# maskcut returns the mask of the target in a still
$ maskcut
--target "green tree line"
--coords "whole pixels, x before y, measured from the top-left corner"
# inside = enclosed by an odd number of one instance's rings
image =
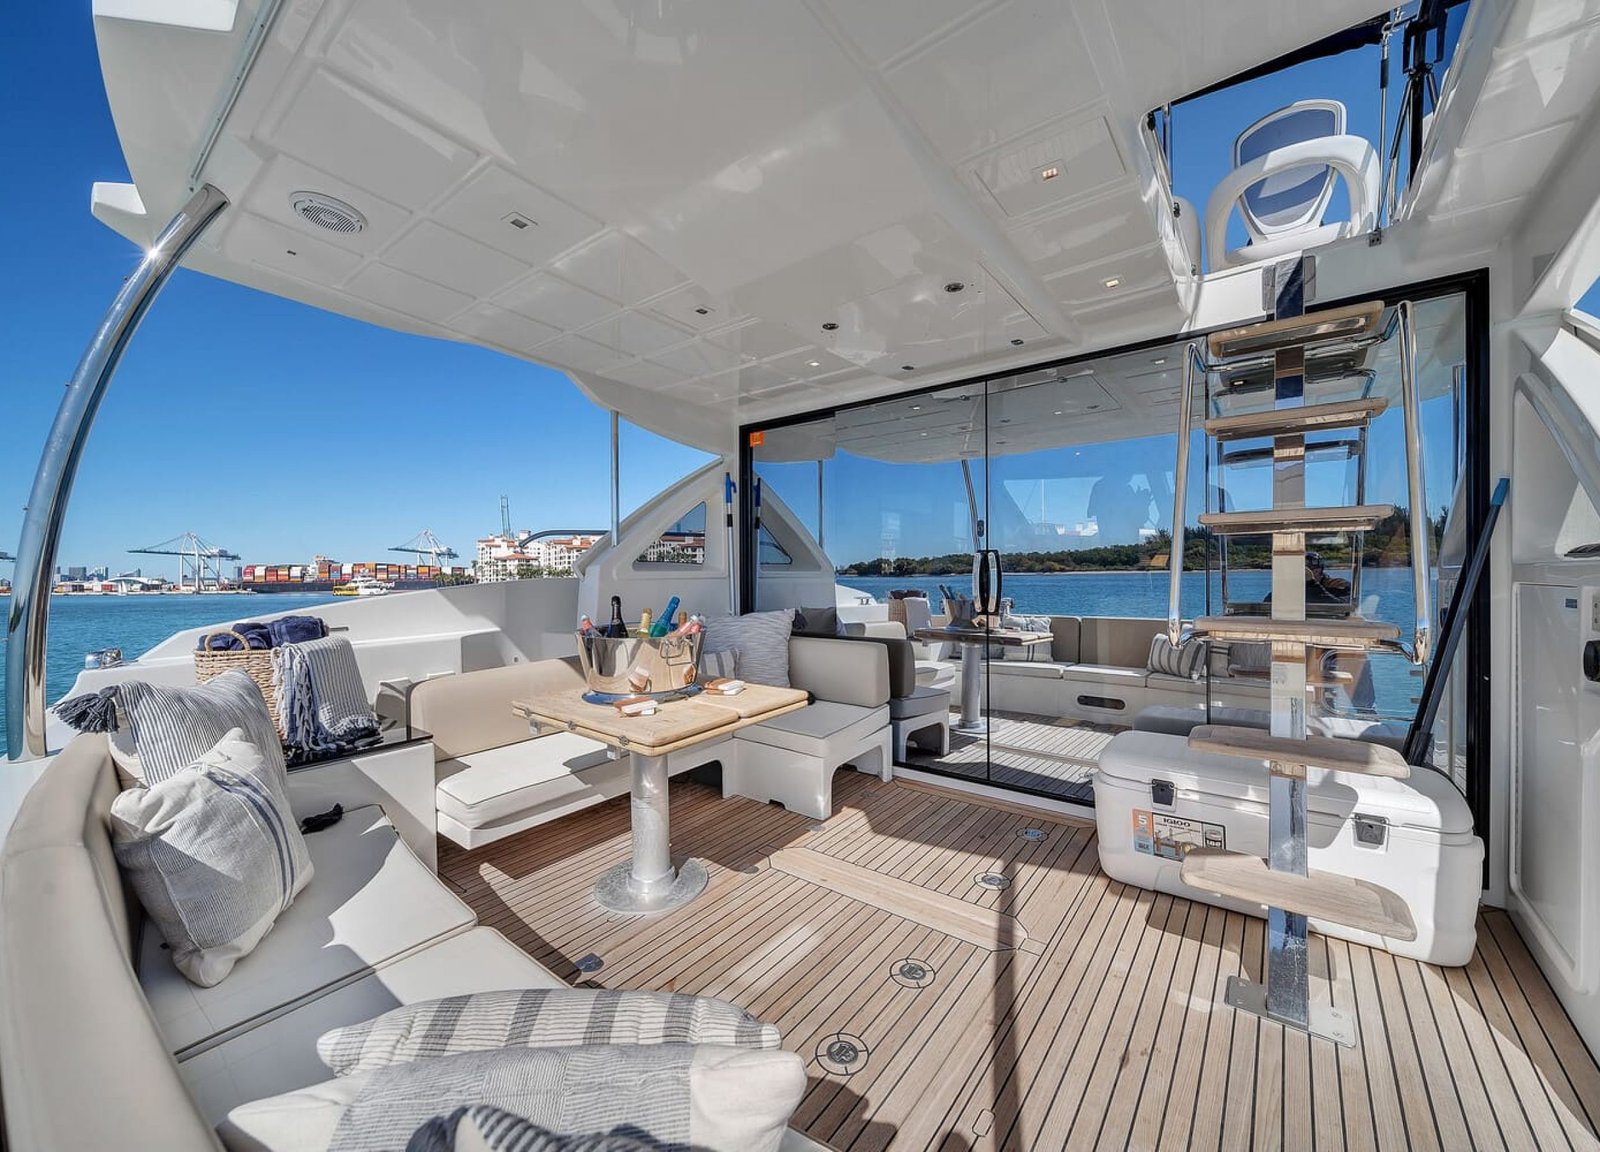
[[[1167,569],[1172,545],[1170,534],[1163,530],[1142,543],[1047,551],[1008,552],[1003,555],[1004,570],[1019,573],[1051,573],[1089,571]],[[971,573],[972,557],[969,552],[927,557],[861,560],[836,569],[841,576],[939,576]],[[1409,518],[1405,509],[1397,509],[1365,535],[1362,559],[1363,567],[1407,567],[1410,562]],[[1207,528],[1195,526],[1185,530],[1184,565],[1187,570],[1199,570],[1215,563],[1221,541]],[[1236,569],[1269,569],[1272,548],[1268,537],[1233,538],[1229,543],[1229,567]],[[1339,537],[1331,542],[1312,541],[1308,549],[1319,552],[1329,568],[1349,568],[1354,554],[1352,537]],[[1430,521],[1435,552],[1443,533],[1444,510]]]

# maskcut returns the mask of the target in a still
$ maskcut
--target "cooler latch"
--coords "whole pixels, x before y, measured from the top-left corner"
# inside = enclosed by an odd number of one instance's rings
[[[1354,823],[1355,840],[1356,844],[1374,847],[1383,847],[1386,843],[1388,831],[1388,823],[1385,817],[1355,813],[1352,818]]]
[[[1160,806],[1171,807],[1174,802],[1174,786],[1170,781],[1158,780],[1152,780],[1150,785],[1151,801],[1154,806]]]

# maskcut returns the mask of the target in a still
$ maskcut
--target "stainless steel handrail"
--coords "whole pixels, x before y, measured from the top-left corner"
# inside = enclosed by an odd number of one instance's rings
[[[1200,366],[1203,375],[1207,367],[1199,355],[1197,343],[1191,342],[1186,347],[1182,389],[1179,400],[1179,419],[1176,467],[1173,486],[1174,500],[1169,561],[1169,606],[1167,636],[1174,648],[1180,644],[1182,635],[1182,619],[1181,600],[1185,539],[1184,522],[1186,506],[1186,489],[1192,416],[1192,400],[1195,366]]]
[[[7,621],[6,690],[7,756],[13,759],[46,755],[45,712],[48,601],[58,544],[71,489],[92,424],[125,349],[152,302],[185,254],[229,201],[209,183],[196,192],[165,227],[132,275],[125,281],[86,348],[59,407],[34,478],[17,554],[13,592]]]
[[[1411,302],[1402,300],[1397,307],[1400,341],[1399,351],[1402,404],[1404,420],[1410,527],[1410,548],[1415,596],[1416,618],[1413,646],[1410,657],[1414,664],[1425,665],[1430,651],[1433,624],[1429,575],[1429,530],[1421,452],[1420,403],[1416,378],[1416,334]]]

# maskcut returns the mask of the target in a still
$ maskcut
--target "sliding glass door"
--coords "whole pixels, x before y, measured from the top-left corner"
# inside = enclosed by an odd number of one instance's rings
[[[948,692],[951,740],[911,742],[903,765],[1078,802],[1092,802],[1090,775],[1106,742],[1129,726],[1171,731],[1225,709],[1232,724],[1267,715],[1269,661],[1257,645],[1206,643],[1170,650],[1166,637],[1175,517],[1185,524],[1181,618],[1260,611],[1270,588],[1270,545],[1265,539],[1213,537],[1200,523],[1202,513],[1266,507],[1274,464],[1271,443],[1208,440],[1203,420],[1273,402],[1250,373],[1195,373],[1185,509],[1175,509],[1179,403],[1189,341],[1123,351],[749,429],[749,472],[764,488],[761,607],[777,607],[782,573],[765,533],[823,558],[813,584],[782,585],[791,601],[836,604],[843,629],[869,637],[908,637],[915,645],[915,679],[922,692]],[[1391,401],[1366,429],[1308,435],[1302,467],[1309,505],[1394,504],[1394,513],[1365,536],[1331,534],[1308,541],[1321,586],[1349,591],[1324,609],[1394,621],[1407,639],[1415,617],[1396,340],[1307,364],[1307,403],[1359,396]],[[1462,420],[1473,395],[1467,293],[1451,292],[1416,301],[1427,517],[1435,562],[1427,575],[1442,613],[1472,534],[1471,428]],[[1334,729],[1399,744],[1418,712],[1425,673],[1399,653],[1320,656],[1307,704]],[[1467,657],[1441,690],[1433,758],[1461,785],[1468,738]],[[974,633],[937,629],[971,622],[974,555],[999,552],[999,600]]]

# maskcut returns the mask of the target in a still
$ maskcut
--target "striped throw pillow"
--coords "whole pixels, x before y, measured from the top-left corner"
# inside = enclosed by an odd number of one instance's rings
[[[244,671],[235,669],[223,673],[202,684],[184,687],[159,685],[137,680],[125,681],[118,686],[119,705],[129,724],[137,754],[136,766],[145,784],[155,784],[189,767],[209,752],[232,729],[242,729],[245,740],[256,746],[266,763],[275,769],[281,783],[287,776],[279,735],[258,686]]]
[[[123,791],[112,801],[110,824],[115,857],[147,914],[168,944],[173,963],[191,981],[206,988],[217,984],[257,945],[312,877],[312,864],[288,800],[281,763],[275,765],[236,727],[187,768],[150,786]]]
[[[1176,649],[1165,634],[1157,634],[1152,640],[1147,661],[1148,671],[1193,680],[1199,680],[1204,673],[1207,648],[1206,642],[1196,637],[1186,637]]]
[[[317,1052],[325,1064],[337,1075],[349,1075],[398,1064],[468,1052],[517,1047],[560,1047],[580,1045],[710,1044],[772,1050],[782,1042],[778,1031],[732,1003],[712,998],[650,991],[563,988],[509,990],[456,996],[404,1006],[362,1023],[332,1030],[318,1039]]]
[[[428,1121],[467,1105],[488,1105],[517,1115],[544,1129],[564,1133],[598,1133],[624,1129],[648,1141],[653,1148],[703,1152],[778,1152],[787,1124],[806,1087],[805,1064],[795,1052],[664,1044],[515,1049],[467,1053],[346,1076],[235,1107],[217,1129],[225,1147],[320,1152],[397,1152]]]
[[[607,1133],[568,1135],[553,1133],[520,1116],[489,1105],[480,1104],[460,1107],[448,1115],[436,1116],[417,1129],[406,1144],[406,1152],[660,1152],[660,1145],[653,1141],[647,1142],[620,1130]]]
[[[794,612],[790,609],[709,619],[706,623],[702,655],[736,649],[739,653],[740,678],[752,683],[789,688],[789,641],[792,631]]]

